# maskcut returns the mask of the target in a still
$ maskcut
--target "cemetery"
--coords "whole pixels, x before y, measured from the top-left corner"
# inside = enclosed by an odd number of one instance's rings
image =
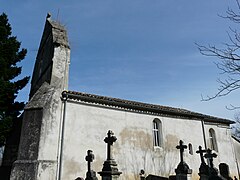
[[[200,180],[233,180],[233,179],[230,175],[229,166],[224,163],[219,163],[219,168],[215,167],[214,162],[214,158],[216,158],[218,154],[213,153],[211,149],[204,150],[200,145],[198,150],[195,152],[200,155],[201,162],[198,174]],[[173,175],[169,177],[163,177],[150,174],[145,174],[144,170],[140,170],[139,176],[139,180],[191,180],[192,169],[190,169],[188,165],[184,160],[184,151],[187,147],[181,139],[176,147],[180,152],[180,161],[175,171],[176,175]],[[112,152],[113,148],[113,144],[117,139],[114,134],[111,130],[108,130],[107,137],[103,140],[107,145],[107,158],[105,162],[104,160],[102,171],[98,172],[101,176],[101,180],[115,180],[119,179],[119,178],[122,173],[118,170],[117,163],[113,157],[113,153]],[[92,150],[87,150],[87,155],[85,159],[87,162],[87,167],[86,178],[78,177],[74,180],[97,180],[96,172],[91,168],[91,164],[93,163],[94,159],[94,155]],[[234,180],[237,180],[239,179],[234,175]]]

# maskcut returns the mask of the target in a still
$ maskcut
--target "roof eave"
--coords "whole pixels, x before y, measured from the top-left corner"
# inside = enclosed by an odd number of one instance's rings
[[[84,102],[101,104],[115,107],[119,107],[127,109],[132,109],[140,111],[150,112],[158,114],[166,114],[172,116],[179,116],[184,117],[190,119],[197,119],[202,120],[205,122],[212,122],[225,124],[229,125],[234,123],[236,122],[227,119],[217,118],[210,116],[198,113],[196,113],[189,111],[184,111],[182,112],[178,110],[180,109],[174,108],[170,108],[170,110],[166,110],[165,106],[161,106],[164,107],[165,108],[160,108],[158,107],[162,107],[158,105],[153,105],[145,103],[138,102],[119,99],[96,95],[70,91],[64,91],[62,94],[63,97],[66,97],[70,99],[83,101]]]

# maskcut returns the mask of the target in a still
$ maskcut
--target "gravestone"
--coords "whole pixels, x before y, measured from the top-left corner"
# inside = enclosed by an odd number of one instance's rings
[[[91,163],[92,163],[94,159],[94,155],[92,150],[88,150],[87,153],[87,155],[85,159],[88,163],[88,171],[87,171],[85,180],[98,180],[98,178],[96,176],[96,172],[91,169]]]
[[[200,155],[201,163],[199,170],[199,173],[198,173],[200,177],[200,180],[207,180],[209,176],[209,168],[207,164],[205,162],[203,153],[206,153],[207,151],[202,149],[201,145],[200,147],[199,145],[199,150],[195,152]]]
[[[192,170],[189,167],[185,161],[184,163],[183,157],[184,149],[187,149],[187,145],[184,145],[182,140],[180,140],[179,143],[180,144],[175,147],[180,150],[180,162],[177,167],[177,169],[175,169],[176,175],[176,179],[179,180],[187,180],[191,179]]]
[[[226,179],[227,180],[234,180],[230,177],[229,166],[225,163],[220,163],[219,166],[220,175]]]
[[[218,176],[218,171],[216,167],[215,169],[213,162],[213,158],[216,158],[217,156],[217,154],[216,153],[212,153],[212,150],[208,148],[206,151],[206,154],[204,156],[207,160],[208,158],[209,164],[209,180],[221,180],[222,178]]]
[[[112,152],[113,143],[118,139],[114,136],[113,136],[114,134],[110,129],[107,134],[107,136],[104,140],[104,141],[107,145],[107,160],[104,162],[103,167],[101,172],[98,172],[102,178],[102,180],[117,180],[122,172],[119,172],[118,169],[117,164],[113,157]]]

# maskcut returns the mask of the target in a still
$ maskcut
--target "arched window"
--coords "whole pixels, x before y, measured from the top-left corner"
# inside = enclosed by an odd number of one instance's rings
[[[218,151],[217,143],[216,136],[214,129],[210,128],[212,129],[209,129],[209,133],[210,145],[210,149],[217,151]]]
[[[188,146],[189,150],[189,154],[193,155],[193,148],[191,143],[189,143]]]
[[[158,119],[154,119],[153,122],[153,142],[155,147],[161,147],[162,145],[162,125],[160,120]]]

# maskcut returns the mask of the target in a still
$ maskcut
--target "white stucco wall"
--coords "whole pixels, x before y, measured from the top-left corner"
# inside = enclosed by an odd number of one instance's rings
[[[141,169],[145,170],[146,174],[156,174],[164,176],[175,174],[174,171],[180,161],[179,158],[179,151],[175,148],[181,138],[187,146],[190,142],[193,147],[193,155],[189,154],[186,149],[184,159],[193,171],[193,179],[199,179],[198,174],[198,169],[200,165],[200,159],[199,155],[195,153],[200,145],[204,148],[204,141],[201,121],[195,120],[155,116],[156,115],[142,114],[109,107],[105,107],[89,104],[82,104],[78,102],[67,102],[64,135],[64,147],[62,152],[63,158],[62,166],[63,164],[62,175],[63,179],[73,179],[80,176],[84,178],[87,168],[87,163],[85,160],[87,150],[91,149],[95,155],[95,159],[93,163],[93,167],[96,172],[101,171],[103,162],[106,158],[106,145],[103,140],[106,136],[106,134],[109,129],[113,131],[118,139],[114,146],[114,157],[118,164],[119,170],[123,172],[120,179],[130,179],[139,178],[138,174]],[[224,127],[213,127],[205,124],[205,133],[207,138],[207,132],[210,127],[216,129],[216,135],[218,139],[218,148],[221,153],[218,157],[218,162],[224,162],[230,165],[231,171],[235,171],[236,167],[231,164],[235,161],[228,156],[232,156],[232,147],[229,138],[229,130]],[[162,123],[163,147],[157,148],[153,148],[152,125],[153,118],[158,118]]]
[[[219,167],[217,166],[221,163],[225,163],[229,165],[230,173],[230,174],[232,177],[234,176],[238,177],[238,173],[237,169],[235,156],[234,149],[231,138],[231,129],[227,127],[211,123],[205,123],[205,132],[207,141],[207,145],[209,149],[210,147],[209,131],[211,128],[215,131],[218,149],[218,152],[214,152],[218,155],[214,160],[214,164],[218,169]]]
[[[237,165],[238,176],[235,176],[239,178],[240,178],[240,143],[238,139],[237,141],[237,139],[232,137],[232,142],[234,147],[235,157],[236,162],[238,166]]]

